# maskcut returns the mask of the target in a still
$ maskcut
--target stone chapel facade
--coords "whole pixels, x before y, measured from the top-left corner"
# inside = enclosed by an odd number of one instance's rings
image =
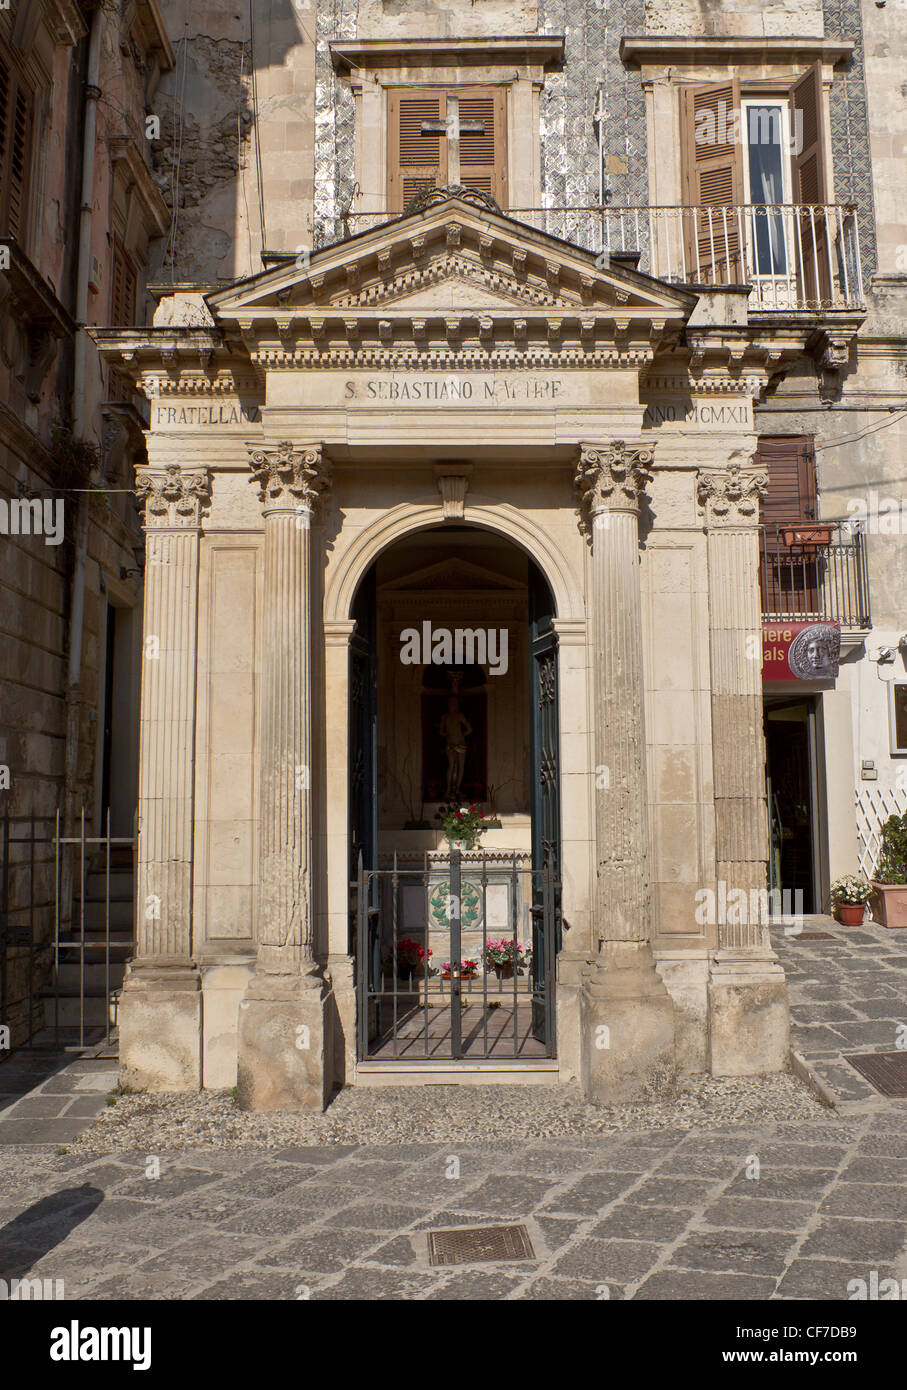
[[[316,9],[317,47],[287,44],[299,100],[292,155],[265,148],[265,167],[297,161],[301,188],[274,201],[279,234],[255,274],[196,278],[161,288],[152,326],[93,332],[103,359],[148,399],[147,458],[136,473],[146,535],[136,948],[118,1008],[123,1075],[154,1090],[233,1086],[245,1107],[325,1106],[335,1085],[483,1079],[575,1082],[596,1102],[650,1096],[676,1072],[761,1073],[788,1065],[787,989],[762,913],[724,911],[728,890],[759,903],[772,853],[766,803],[760,507],[769,487],[758,417],[788,378],[836,391],[866,315],[853,214],[828,213],[841,167],[824,113],[854,41],[830,37],[802,6],[781,34],[763,32],[760,7],[720,34],[692,6],[679,6],[676,33],[621,11],[604,60],[639,91],[626,112],[602,112],[601,165],[649,231],[617,240],[547,216],[558,177],[556,120],[583,121],[574,100],[582,62],[563,33],[529,6],[471,7],[460,28],[428,9],[391,18],[363,0],[351,33],[337,30],[329,6]],[[469,793],[496,814],[482,850],[548,879],[545,1002],[553,1017],[543,1055],[377,1061],[367,1048],[373,985],[363,937],[370,883],[442,848],[431,818],[445,792],[433,771],[438,702],[459,691],[484,748]],[[740,82],[790,115],[806,112],[809,165],[794,163],[786,204],[814,210],[757,226],[745,191],[728,141],[703,165],[683,113],[742,101]],[[423,625],[508,630],[509,669],[499,678],[479,661],[445,690],[399,662],[401,633]],[[660,201],[688,209],[675,235],[637,186],[647,147]],[[345,202],[323,137],[330,124],[334,160],[352,160],[357,192]],[[631,136],[631,168],[610,150],[611,119]],[[305,247],[288,209],[295,195],[311,230]],[[707,192],[714,170],[731,180],[719,201]]]

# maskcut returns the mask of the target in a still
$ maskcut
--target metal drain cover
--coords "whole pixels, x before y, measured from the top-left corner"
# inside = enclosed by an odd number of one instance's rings
[[[907,1051],[845,1055],[845,1059],[882,1095],[897,1098],[907,1098]]]
[[[822,931],[803,931],[795,935],[793,939],[800,941],[827,940],[837,940],[834,934]]]
[[[427,1232],[430,1262],[432,1266],[485,1262],[531,1260],[536,1257],[526,1227],[522,1225],[508,1225],[496,1227],[462,1228]]]

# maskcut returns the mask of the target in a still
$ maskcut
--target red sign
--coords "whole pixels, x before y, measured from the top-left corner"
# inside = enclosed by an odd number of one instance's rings
[[[762,678],[764,682],[833,679],[837,677],[840,655],[840,621],[824,621],[820,622],[780,622],[763,624]]]

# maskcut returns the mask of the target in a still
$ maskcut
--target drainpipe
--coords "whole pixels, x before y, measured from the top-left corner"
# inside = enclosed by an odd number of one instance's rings
[[[103,10],[99,5],[93,12],[90,31],[84,107],[82,168],[75,316],[77,327],[75,342],[72,411],[74,436],[79,441],[84,440],[90,420],[85,400],[86,388],[88,340],[85,330],[88,312],[94,174]],[[64,794],[70,802],[74,794],[77,774],[80,724],[80,693],[84,619],[85,585],[89,527],[89,494],[83,491],[78,496],[74,543],[75,550],[70,617],[70,638],[66,688],[67,722],[64,780]],[[68,820],[69,806],[64,806],[64,821]]]

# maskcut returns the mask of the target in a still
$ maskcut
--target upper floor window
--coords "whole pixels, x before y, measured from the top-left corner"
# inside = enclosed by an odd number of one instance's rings
[[[0,235],[21,240],[25,234],[29,175],[32,92],[5,51],[0,49]]]
[[[739,78],[681,88],[683,200],[690,207],[714,211],[691,220],[690,255],[705,281],[721,278],[715,274],[717,260],[741,281],[755,277],[772,285],[775,305],[784,307],[783,286],[807,288],[817,300],[827,298],[830,283],[826,214],[812,210],[827,203],[822,110],[821,64],[816,63],[786,89],[757,83],[742,88]]]
[[[133,264],[118,238],[115,237],[112,263],[110,321],[112,326],[121,327],[133,327],[136,321],[136,303],[137,275]]]
[[[455,184],[485,192],[503,207],[507,206],[506,94],[503,87],[453,87],[424,89],[396,88],[388,91],[388,156],[387,211],[400,213],[422,189]]]

